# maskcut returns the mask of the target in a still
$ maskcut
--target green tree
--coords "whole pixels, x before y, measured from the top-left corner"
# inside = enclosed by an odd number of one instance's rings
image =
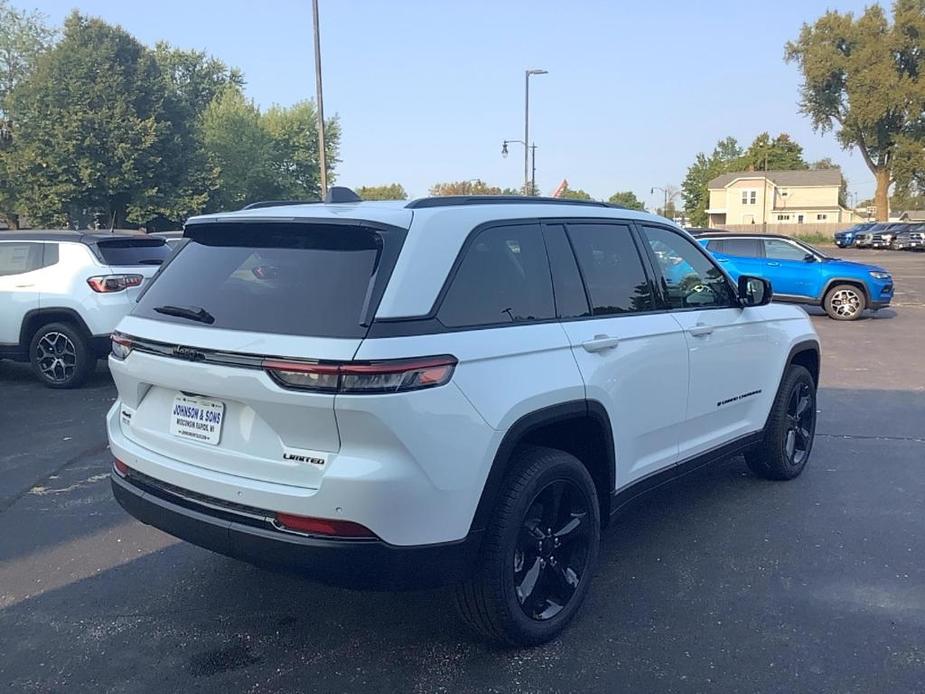
[[[64,224],[85,209],[101,212],[112,227],[146,220],[161,201],[166,180],[175,170],[175,162],[167,158],[176,135],[169,117],[169,97],[152,54],[125,31],[96,19],[86,18],[75,12],[66,19],[62,40],[39,60],[33,75],[15,88],[10,100],[10,111],[16,126],[16,143],[10,159],[10,170],[20,181],[20,208],[36,223]]]
[[[758,135],[736,164],[737,170],[748,171],[800,170],[809,168],[802,155],[804,149],[786,133],[781,133],[772,140],[769,133],[765,132]]]
[[[271,145],[269,162],[273,184],[270,199],[314,200],[323,198],[320,181],[320,161],[316,128],[317,114],[313,101],[301,101],[289,107],[272,106],[260,116],[260,125],[269,138]],[[326,119],[325,134],[327,177],[329,185],[335,180],[334,167],[338,161],[340,134],[339,120],[334,117]]]
[[[8,109],[10,95],[19,83],[31,75],[39,57],[50,48],[56,36],[56,31],[47,25],[47,18],[39,12],[28,13],[16,10],[5,0],[0,0],[0,216],[11,228],[17,228],[19,223],[17,195],[19,179],[9,171],[11,152],[14,146],[14,123]]]
[[[165,42],[157,42],[154,51],[154,57],[176,100],[191,121],[200,117],[210,103],[229,86],[242,90],[245,82],[240,69],[230,67],[222,61],[203,52],[176,48]]]
[[[681,187],[685,213],[691,225],[698,227],[706,227],[708,223],[708,216],[706,212],[709,202],[708,184],[710,180],[735,168],[744,153],[735,138],[727,137],[717,143],[711,155],[700,153],[695,157],[695,161],[689,168]]]
[[[215,186],[208,203],[208,211],[237,209],[255,200],[276,198],[271,150],[272,142],[270,134],[261,126],[259,109],[235,87],[229,86],[210,102],[203,113],[202,124],[202,141],[207,160],[215,180]]]
[[[641,211],[645,209],[644,203],[637,198],[633,192],[629,191],[615,192],[608,200],[609,203],[623,206],[628,209],[639,210]]]
[[[174,125],[176,135],[169,144],[170,150],[164,155],[175,163],[176,169],[164,178],[159,201],[153,210],[159,218],[149,225],[175,227],[189,216],[204,211],[217,184],[214,170],[210,167],[203,143],[202,132],[203,113],[211,102],[226,88],[242,89],[244,81],[240,71],[203,52],[178,49],[159,41],[154,50],[154,57],[159,67],[169,95],[167,116]]]
[[[401,184],[397,183],[374,186],[362,186],[356,189],[356,193],[364,200],[404,200],[408,198],[407,193]]]
[[[586,200],[592,200],[591,195],[582,189],[571,189],[567,184],[559,193],[558,197],[563,199]]]
[[[831,158],[825,156],[825,158],[818,160],[814,162],[810,163],[809,168],[813,170],[826,170],[830,169],[841,168],[833,162]]]
[[[430,187],[430,195],[435,196],[466,195],[500,195],[504,193],[501,188],[496,186],[492,186],[479,179],[461,181],[437,183]]]
[[[786,44],[785,59],[798,65],[802,74],[801,111],[811,118],[814,128],[823,132],[834,130],[843,148],[857,147],[876,181],[875,202],[879,221],[888,219],[889,188],[895,180],[899,163],[904,176],[919,168],[925,169],[923,146],[925,140],[925,0],[894,0],[891,26],[881,5],[870,5],[857,19],[852,13],[828,12],[811,25],[805,23],[798,39]]]

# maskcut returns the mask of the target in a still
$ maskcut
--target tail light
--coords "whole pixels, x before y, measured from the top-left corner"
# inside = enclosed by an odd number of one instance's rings
[[[88,278],[87,282],[93,291],[100,293],[109,293],[121,291],[131,287],[141,286],[143,279],[143,275],[137,274],[118,274],[114,275],[95,276]]]
[[[350,521],[305,517],[286,513],[277,513],[275,517],[276,525],[287,530],[315,535],[321,535],[344,538],[375,538],[376,536],[373,532],[364,526]]]
[[[124,360],[131,352],[133,348],[133,341],[130,336],[115,331],[111,335],[111,355],[120,360]]]
[[[130,468],[122,461],[118,459],[114,459],[114,468],[117,473],[122,477],[126,477],[130,472]]]
[[[261,365],[279,385],[288,388],[320,392],[354,394],[393,393],[424,389],[443,385],[450,381],[457,362],[454,356],[445,355],[430,357],[392,360],[364,363],[347,362],[343,363],[318,363],[289,360],[265,359]]]

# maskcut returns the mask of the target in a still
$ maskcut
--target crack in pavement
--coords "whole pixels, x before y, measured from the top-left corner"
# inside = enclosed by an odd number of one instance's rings
[[[80,462],[85,459],[104,452],[108,447],[108,443],[104,443],[85,450],[78,453],[65,461],[59,466],[40,479],[29,485],[13,495],[5,499],[0,499],[0,513],[7,511],[18,501],[28,494],[33,489],[44,486],[47,482],[62,472],[71,465]]]
[[[816,433],[815,436],[819,438],[834,438],[850,440],[868,440],[891,441],[921,443],[925,443],[925,438],[909,436],[893,436],[871,435],[841,434],[828,434]]]

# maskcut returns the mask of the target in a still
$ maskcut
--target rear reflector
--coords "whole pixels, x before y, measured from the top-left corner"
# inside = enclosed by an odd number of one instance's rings
[[[348,521],[314,518],[282,513],[276,513],[276,520],[278,525],[285,529],[293,531],[316,535],[321,535],[344,538],[376,538],[375,534],[367,528],[359,524]]]
[[[289,388],[322,392],[354,394],[395,393],[428,388],[446,384],[451,378],[457,362],[455,357],[447,355],[362,363],[358,362],[324,363],[303,362],[292,360],[267,359],[262,362],[262,366],[279,385]]]
[[[114,468],[119,475],[123,477],[128,476],[130,469],[125,463],[118,459],[114,459]]]

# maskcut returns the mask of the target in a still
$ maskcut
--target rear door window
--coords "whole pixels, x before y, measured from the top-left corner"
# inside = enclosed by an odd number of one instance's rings
[[[218,328],[306,336],[353,338],[364,337],[389,271],[379,266],[384,240],[377,231],[360,226],[298,223],[205,224],[188,228],[188,239],[140,299],[134,315],[183,324],[203,323]]]
[[[593,316],[604,316],[654,310],[654,299],[651,285],[645,273],[640,255],[633,240],[629,226],[624,224],[604,223],[577,223],[569,225],[568,231],[591,302]]]
[[[102,240],[97,242],[97,247],[103,260],[107,265],[118,266],[159,265],[165,261],[170,254],[170,249],[162,238],[141,238],[134,239],[122,239]]]
[[[761,239],[751,239],[739,238],[737,239],[724,239],[722,242],[724,251],[718,251],[727,255],[739,257],[761,257]],[[713,249],[711,242],[711,250]]]
[[[549,264],[539,224],[519,224],[492,227],[481,230],[467,246],[437,313],[437,319],[447,327],[468,327],[511,324],[556,318]]]

